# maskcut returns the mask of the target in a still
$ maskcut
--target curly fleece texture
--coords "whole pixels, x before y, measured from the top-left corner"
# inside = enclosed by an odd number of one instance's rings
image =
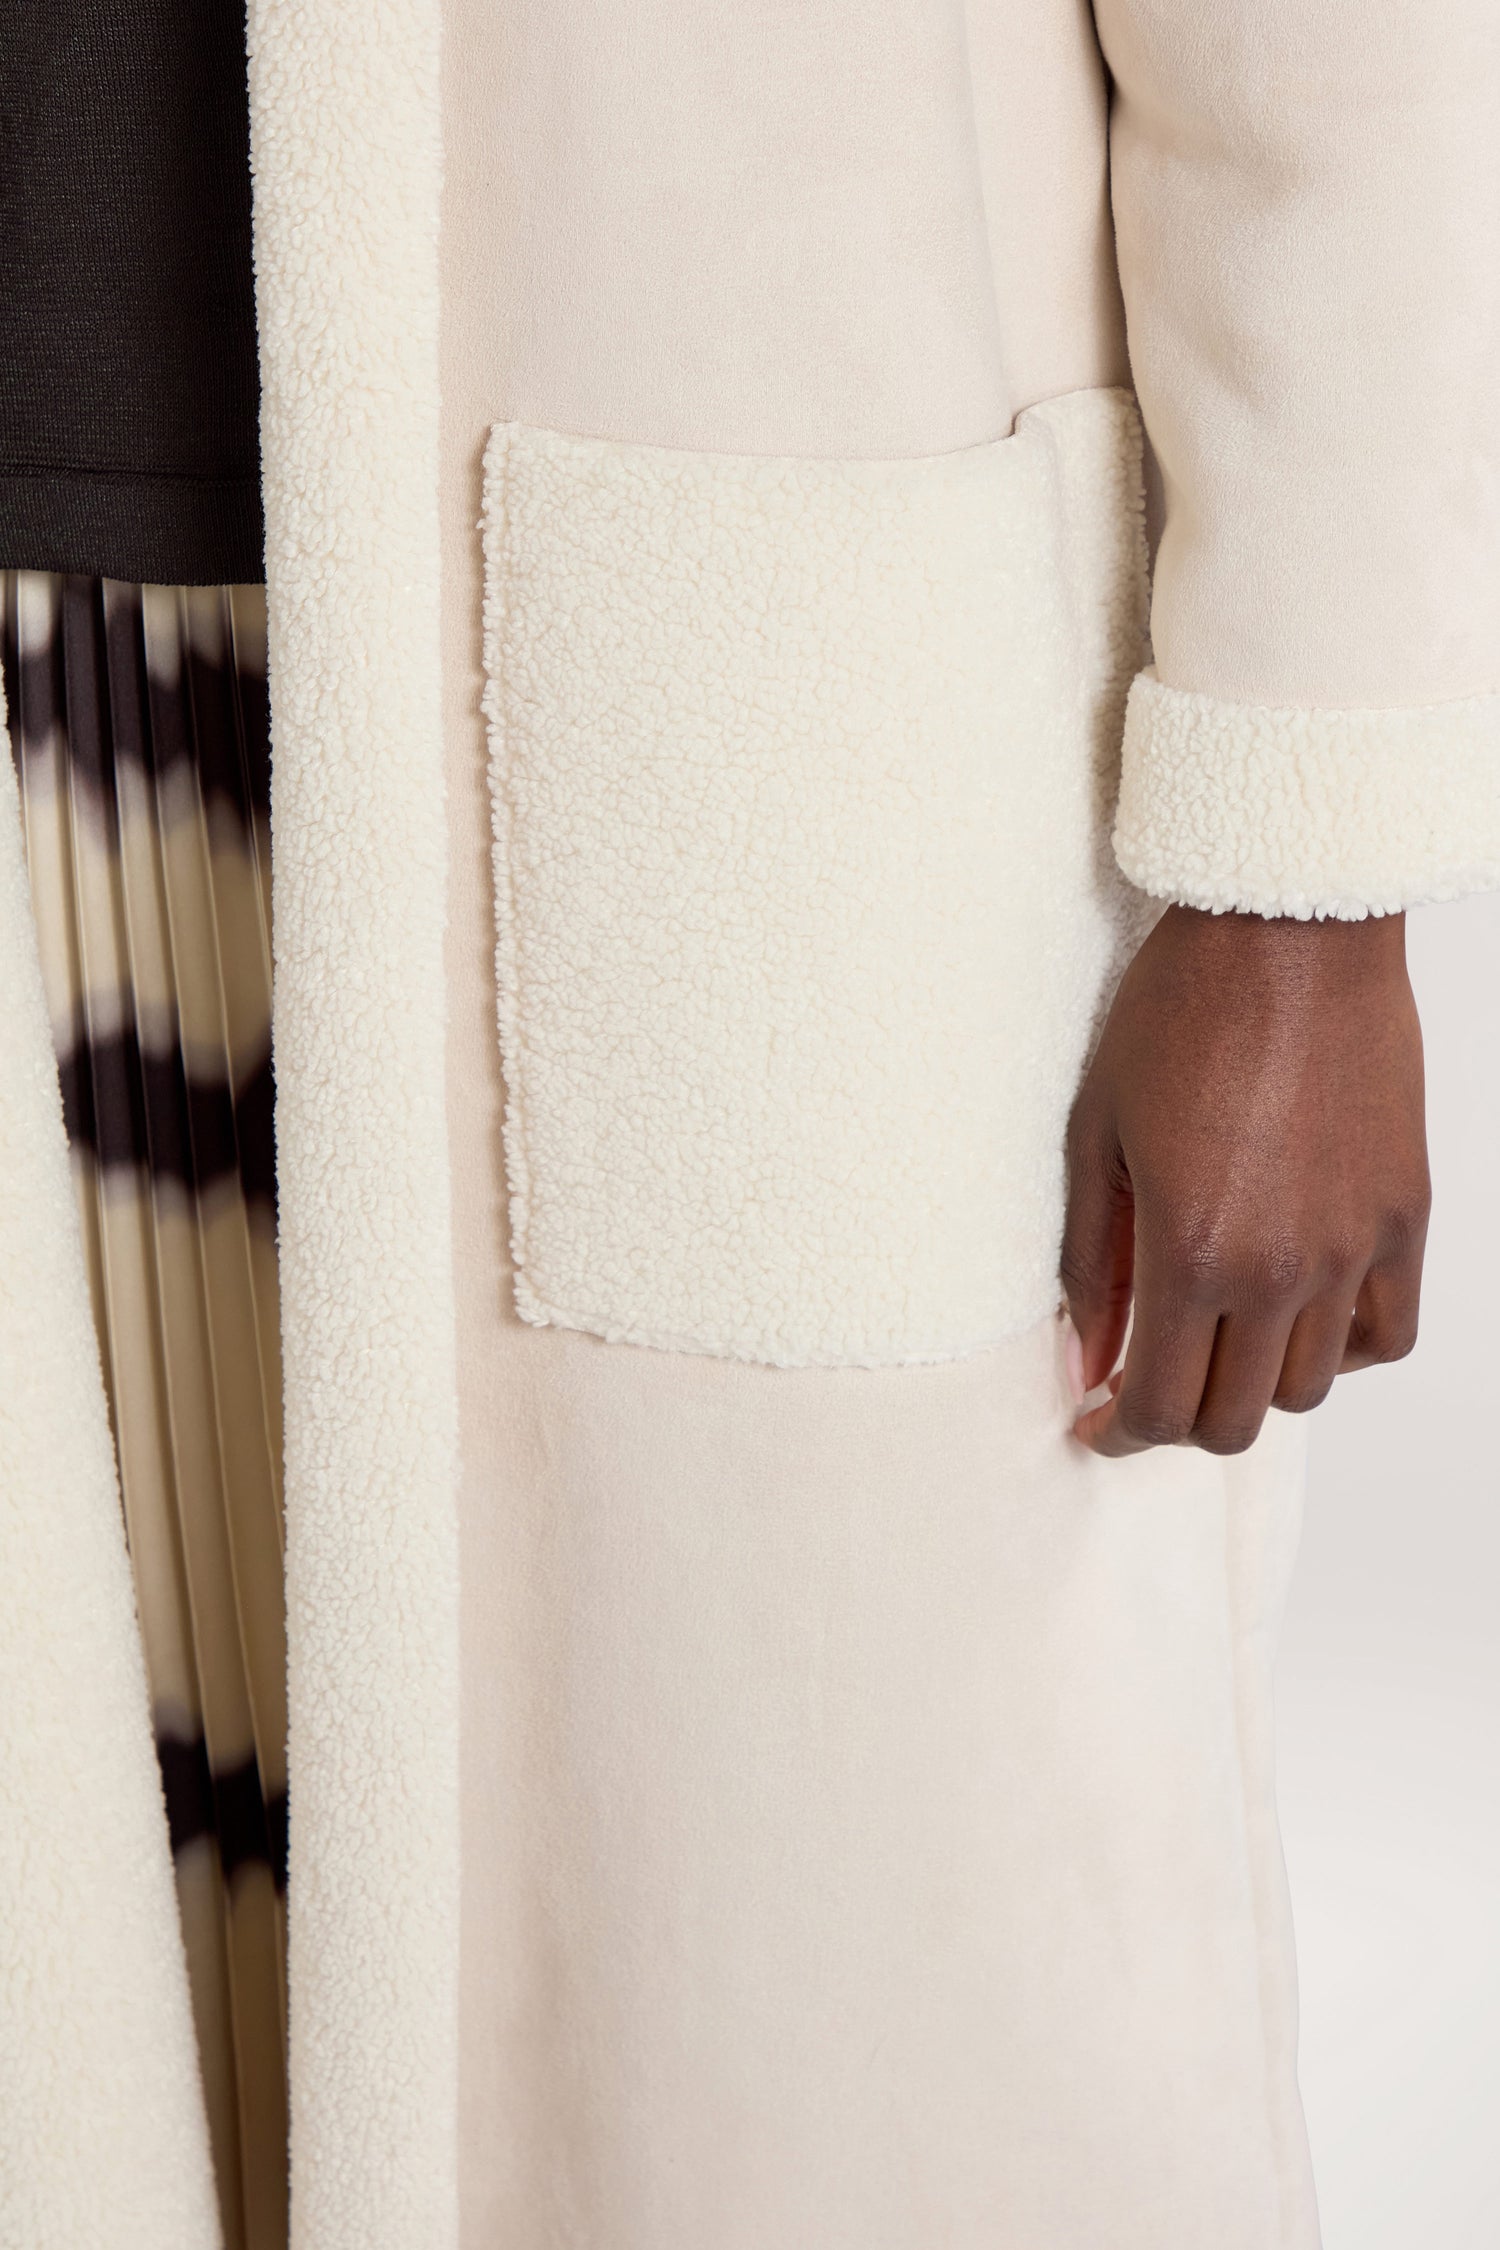
[[[1056,1304],[1064,1126],[1093,1021],[1135,916],[1106,848],[1123,698],[1143,652],[1145,589],[1138,420],[1123,393],[1086,391],[1028,412],[1009,440],[904,462],[764,459],[656,449],[503,426],[486,459],[487,651],[501,926],[499,967],[517,1300],[524,1317],[633,1342],[791,1365],[933,1362],[1021,1330]]]
[[[430,2250],[456,2240],[458,1885],[457,1415],[444,1079],[446,858],[439,639],[437,241],[440,171],[438,11],[423,0],[254,0],[250,21],[273,738],[275,1017],[285,1398],[289,1680],[292,2235],[298,2250]]]
[[[0,1644],[0,2250],[218,2250],[219,2225],[161,1791],[114,1462],[32,916],[14,768],[0,705],[0,1314],[0,1582],[7,1604]]]
[[[1125,873],[1148,894],[1215,911],[1239,910],[1278,916],[1359,919],[1500,886],[1500,696],[1477,697],[1419,708],[1369,709],[1266,708],[1223,701],[1165,686],[1150,669],[1135,682],[1129,699],[1115,846]]]

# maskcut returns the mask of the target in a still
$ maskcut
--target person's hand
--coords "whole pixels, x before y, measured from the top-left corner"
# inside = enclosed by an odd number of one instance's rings
[[[1082,1350],[1074,1387],[1089,1391],[1111,1377],[1111,1397],[1077,1419],[1076,1434],[1101,1455],[1181,1442],[1231,1454],[1251,1444],[1270,1405],[1301,1412],[1321,1402],[1338,1372],[1402,1357],[1414,1344],[1429,1199],[1420,1026],[1405,967],[1404,916],[1306,923],[1169,907],[1125,974],[1071,1119],[1063,1281]],[[1125,1363],[1114,1375],[1133,1305]]]

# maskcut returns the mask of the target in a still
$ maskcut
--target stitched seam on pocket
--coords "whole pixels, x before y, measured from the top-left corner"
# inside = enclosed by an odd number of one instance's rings
[[[482,520],[484,557],[483,635],[486,677],[481,706],[489,729],[489,779],[497,924],[495,961],[504,1089],[503,1133],[509,1205],[513,1284],[521,1316],[536,1324],[553,1317],[531,1289],[526,1263],[531,1190],[527,1150],[524,1029],[522,1020],[519,924],[513,854],[515,811],[511,794],[503,642],[508,602],[508,503],[512,430],[508,424],[494,428],[485,449]]]

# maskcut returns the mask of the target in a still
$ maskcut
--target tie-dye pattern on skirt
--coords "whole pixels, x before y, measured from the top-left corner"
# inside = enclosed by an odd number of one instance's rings
[[[269,757],[263,588],[170,588],[12,570],[2,574],[4,684],[22,799],[27,857],[127,1522],[228,2250],[283,2250],[287,2228],[285,2031],[286,1704],[280,1476],[281,1439],[270,1026]]]

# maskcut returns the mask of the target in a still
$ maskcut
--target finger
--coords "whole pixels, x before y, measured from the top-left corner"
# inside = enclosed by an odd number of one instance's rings
[[[1212,1454],[1229,1455],[1245,1451],[1259,1434],[1281,1376],[1295,1315],[1289,1307],[1286,1311],[1231,1314],[1220,1322],[1191,1442]]]
[[[1134,1259],[1134,1203],[1128,1171],[1114,1134],[1075,1118],[1068,1147],[1068,1200],[1060,1268],[1071,1317],[1082,1344],[1085,1390],[1098,1386],[1116,1366],[1125,1337],[1131,1306]]]
[[[1394,1264],[1370,1268],[1357,1294],[1341,1364],[1341,1373],[1402,1359],[1411,1352],[1417,1340],[1420,1298],[1421,1268],[1420,1255]]]
[[[1351,1330],[1351,1307],[1358,1286],[1354,1281],[1324,1291],[1298,1313],[1290,1335],[1272,1404],[1280,1410],[1292,1413],[1308,1412],[1323,1402],[1340,1370]]]
[[[1110,1398],[1075,1421],[1075,1434],[1096,1453],[1114,1458],[1188,1440],[1195,1424],[1212,1357],[1218,1321],[1215,1309],[1185,1296],[1170,1283],[1154,1282],[1148,1268],[1142,1275],[1125,1362]]]

